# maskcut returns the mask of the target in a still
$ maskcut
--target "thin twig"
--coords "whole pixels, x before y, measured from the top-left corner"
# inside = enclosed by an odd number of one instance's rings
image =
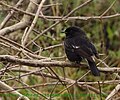
[[[0,25],[0,29],[2,29],[8,21],[12,16],[13,15],[15,11],[14,10],[10,11],[10,12],[5,18]],[[19,0],[15,6],[17,9],[19,7],[24,0]]]
[[[15,91],[11,91],[13,92],[11,93],[16,94],[16,96],[20,96],[18,97],[22,99],[23,97],[23,100],[29,100],[29,98],[28,98],[17,91],[16,91],[11,87],[3,82],[1,80],[0,82],[0,88],[4,90],[13,90]]]
[[[9,68],[5,71],[8,72],[9,72],[9,70],[14,72],[18,72],[27,73],[31,72],[31,70],[27,70],[19,69],[14,68],[14,66]],[[34,72],[36,73],[32,73],[32,74],[40,76],[44,75],[44,77],[48,77],[54,79],[55,79],[57,78],[53,75],[51,75],[47,73],[41,72],[42,73],[38,72]],[[107,80],[109,81],[105,80],[107,81],[99,81],[99,84],[118,84],[120,81],[120,80]],[[82,85],[86,84],[89,85],[93,85],[98,84],[97,80],[96,82],[78,82],[78,84]],[[63,81],[67,80],[68,79],[64,77],[62,80]],[[0,70],[2,71],[6,70],[4,69]],[[69,84],[68,82],[67,84]],[[33,71],[33,70],[32,69],[32,71]]]
[[[25,46],[25,44],[27,41],[28,37],[30,33],[34,27],[37,21],[38,17],[43,5],[46,0],[42,0],[39,6],[34,19],[28,31],[26,32],[28,33],[24,33],[26,34],[22,36],[25,36],[22,42],[23,46]]]
[[[120,84],[118,84],[113,90],[107,97],[105,100],[111,100],[112,97],[117,93],[118,93],[118,92],[120,89]]]
[[[107,8],[107,10],[102,13],[100,17],[102,18],[105,14],[107,14],[108,11],[113,7],[117,0],[114,0],[112,4]]]
[[[45,16],[39,15],[39,18],[42,18],[45,19],[43,18],[48,19],[51,21],[55,21],[62,20],[66,21],[67,20],[80,20],[84,21],[91,20],[98,20],[96,19],[100,20],[103,19],[101,20],[106,19],[108,19],[118,17],[120,16],[120,13],[115,13],[117,14],[108,15],[100,17],[102,16],[75,16],[69,17],[62,19],[64,17],[58,16]],[[34,16],[36,15],[30,12],[27,12],[17,8],[9,5],[2,2],[0,2],[0,4],[8,7],[11,9],[12,9],[25,14],[30,16]]]

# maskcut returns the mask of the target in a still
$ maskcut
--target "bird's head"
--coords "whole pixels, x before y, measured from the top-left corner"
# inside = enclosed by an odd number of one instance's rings
[[[68,27],[64,32],[66,35],[66,37],[72,37],[80,35],[85,35],[85,32],[78,27],[76,26],[71,26],[73,27]]]

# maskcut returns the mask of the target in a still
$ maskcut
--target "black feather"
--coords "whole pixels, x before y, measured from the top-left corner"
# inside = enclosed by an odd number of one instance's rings
[[[96,66],[95,62],[90,62],[92,61],[87,60],[91,71],[94,76],[100,76],[100,73],[97,67]]]
[[[78,27],[72,26],[74,27],[70,27],[65,30],[66,37],[64,41],[64,45],[66,54],[69,60],[73,62],[82,62],[80,61],[84,58],[87,59],[89,65],[93,75],[98,76],[100,76],[100,72],[99,72],[98,68],[97,68],[95,63],[91,56],[96,56],[96,58],[99,58],[98,53],[95,47],[92,42],[88,39],[84,31],[82,30]]]

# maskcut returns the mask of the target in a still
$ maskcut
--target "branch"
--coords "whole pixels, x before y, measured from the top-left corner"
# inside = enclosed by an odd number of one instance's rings
[[[24,59],[20,59],[13,56],[7,55],[0,55],[0,61],[5,61],[14,63],[24,65],[35,67],[65,67],[76,68],[80,68],[84,67],[82,68],[87,68],[89,67],[85,64],[79,64],[68,62],[62,61],[58,61],[52,60],[48,62],[45,60],[46,61],[41,60],[37,60],[31,59],[33,60]],[[110,68],[102,68],[98,67],[98,69],[102,72],[112,72],[113,73],[120,72],[120,68],[112,68],[114,67]]]
[[[7,55],[0,55],[0,61],[6,61],[19,64],[24,65],[26,65],[36,67],[54,67],[58,66],[59,67],[70,67],[77,68],[84,65],[85,66],[87,66],[83,64],[77,65],[79,64],[71,64],[70,62],[60,61],[45,62],[42,61],[44,60],[35,60],[21,59],[17,58],[13,56]]]
[[[32,16],[24,15],[22,19],[19,23],[13,25],[0,30],[0,35],[4,35],[15,31],[26,27],[29,23],[31,18],[31,17]],[[33,12],[35,10],[36,6],[36,5],[31,2],[30,2],[26,10],[26,12]],[[37,3],[39,0],[32,0]],[[0,3],[1,4],[7,5],[5,3],[1,2]]]
[[[120,88],[120,84],[118,84],[113,90],[107,97],[105,100],[111,100],[112,97],[118,92],[119,92]]]
[[[91,16],[75,16],[69,17],[62,19],[64,17],[58,16],[47,16],[43,15],[45,16],[39,15],[39,18],[45,19],[49,19],[51,22],[51,20],[55,21],[56,19],[56,21],[61,20],[63,21],[64,19],[64,21],[69,20],[80,20],[84,21],[91,20],[98,20],[96,19],[100,20],[103,19],[101,20],[106,19],[108,19],[118,17],[120,16],[120,13],[117,13],[115,14],[103,16],[99,15],[101,16],[93,16],[95,15]],[[27,15],[35,17],[35,14],[30,12],[24,11],[15,7],[8,5],[2,2],[0,2],[0,4],[5,6],[16,11],[23,13]]]
[[[28,32],[24,34],[26,35],[23,34],[24,37],[23,38],[22,45],[24,46],[27,41],[28,37],[30,33],[33,29],[37,21],[38,17],[43,5],[46,0],[42,0],[39,6],[34,19],[28,31],[26,31]]]
[[[10,45],[8,47],[10,46],[10,48],[14,48],[14,49],[19,51],[20,53],[22,49],[23,51],[24,49],[24,52],[34,58],[40,59],[45,58],[47,58],[39,55],[34,54],[31,50],[30,50],[25,47],[21,46],[20,44],[9,39],[5,37],[0,35],[0,42],[1,42],[5,43],[2,45],[6,46],[4,44]]]
[[[25,96],[14,90],[13,88],[3,82],[0,81],[0,88],[4,90],[9,90],[9,91],[13,90],[15,91],[10,92],[17,95],[15,96],[19,96],[20,97],[16,100],[28,100],[30,99]]]
[[[13,67],[14,68],[9,68],[5,71],[8,72],[13,71],[14,72],[18,72],[27,73],[34,72],[32,74],[37,76],[41,76],[48,77],[53,79],[57,79],[57,77],[48,73],[42,72],[40,72],[36,71],[36,72],[32,70],[27,70],[15,68]],[[104,81],[100,81],[99,83],[102,84],[112,84],[110,85],[115,84],[116,84],[120,83],[120,80],[108,80]],[[87,81],[83,82],[85,81],[79,81],[78,84],[81,85],[87,84],[88,85],[93,85],[98,84],[98,82],[97,81],[91,82]],[[62,76],[58,76],[63,79],[61,80],[64,81],[69,81],[69,79],[67,78],[62,78]],[[8,81],[6,78],[5,80],[1,80],[4,82]],[[24,75],[26,74],[19,76],[21,79],[22,76],[26,76]],[[58,83],[58,85],[61,85],[61,83]],[[4,69],[2,70],[0,71],[2,71],[6,70]],[[68,84],[69,86],[69,83],[65,83]],[[15,79],[17,78],[12,78]],[[55,84],[50,84],[53,85]]]
[[[12,16],[13,15],[15,11],[14,10],[10,11],[10,12],[2,22],[0,25],[0,29],[2,29],[8,21]],[[16,8],[19,7],[24,0],[19,0],[17,4],[15,6]]]
[[[70,85],[68,87],[64,89],[60,92],[58,94],[62,93],[64,91],[68,88],[69,88],[74,85],[76,85],[83,89],[89,88],[90,90],[94,91],[94,92],[99,94],[99,90],[89,85],[98,84],[98,82],[79,82],[78,80],[74,80],[67,78],[65,78],[61,76],[59,76],[59,77],[62,82],[66,82],[63,84]],[[17,77],[16,75],[16,77],[3,80],[1,81],[6,82],[7,81],[8,83],[8,81],[17,79],[19,77],[19,78],[23,77],[27,75],[34,74],[34,75],[38,75],[51,78],[53,79],[57,79],[59,78],[54,75],[49,74],[51,73],[39,72],[38,70],[36,71],[37,70],[33,71],[27,70],[15,69],[11,69],[11,71],[20,72],[27,72],[24,74]],[[3,91],[0,93],[5,92],[10,92],[14,90],[9,90],[7,91]],[[105,83],[107,84],[108,83],[114,82],[112,81],[106,81]],[[107,94],[103,92],[102,93],[104,97],[105,95]],[[104,84],[104,82],[100,82],[100,84]],[[114,80],[117,82],[119,82],[119,80]],[[50,85],[55,85],[56,83],[52,84]],[[61,81],[60,83],[57,83],[61,85]],[[79,80],[82,78],[81,76]],[[33,88],[30,86],[29,86],[29,87]],[[37,86],[32,86],[35,87]],[[7,71],[9,71],[8,69]]]
[[[105,15],[106,13],[107,15],[107,13],[113,6],[116,2],[118,0],[114,0],[113,3],[108,7],[110,8],[107,8],[106,12],[105,10],[103,14],[101,14],[101,17]]]

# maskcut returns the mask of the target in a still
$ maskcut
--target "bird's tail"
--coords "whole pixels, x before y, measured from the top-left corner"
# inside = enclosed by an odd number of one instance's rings
[[[90,67],[90,69],[93,75],[96,76],[100,76],[100,72],[96,66],[95,62],[93,61],[94,62],[87,60]]]

